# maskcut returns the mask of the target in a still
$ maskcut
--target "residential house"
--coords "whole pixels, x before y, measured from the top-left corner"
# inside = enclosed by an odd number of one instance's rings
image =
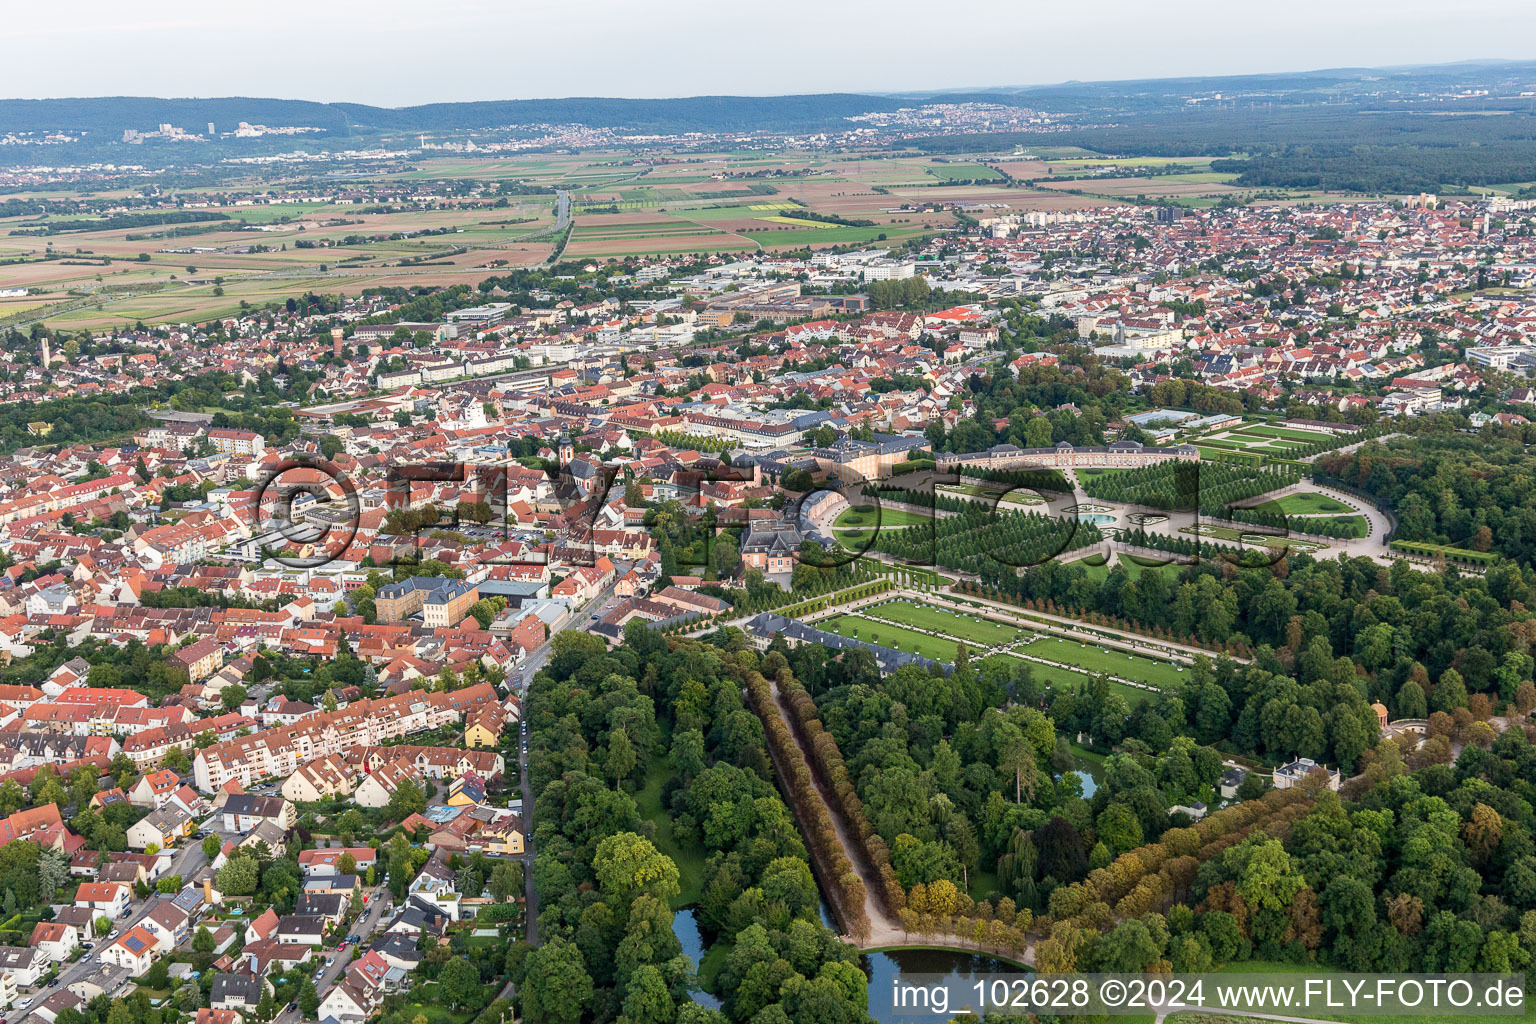
[[[347,909],[347,898],[339,894],[306,892],[300,897],[294,912],[300,915],[321,917],[333,924],[340,923]]]
[[[254,1011],[264,995],[271,988],[263,978],[241,973],[221,973],[215,976],[209,996],[210,1008],[217,1010],[232,1010],[242,1014],[248,1014]]]
[[[173,901],[169,899],[162,899],[140,920],[139,925],[157,937],[157,951],[168,953],[191,937],[191,917]]]
[[[128,844],[133,848],[147,850],[153,847],[157,850],[172,847],[176,842],[192,833],[195,821],[190,814],[179,806],[172,804],[158,808],[128,828],[127,833]]]
[[[29,940],[29,945],[39,950],[52,962],[60,962],[68,959],[73,952],[81,943],[81,931],[75,925],[53,921],[40,921],[34,928]]]
[[[327,920],[323,917],[313,915],[294,914],[281,917],[276,935],[279,942],[318,947],[323,943]]]
[[[243,938],[243,944],[251,944],[259,942],[273,940],[281,917],[269,906],[262,914],[247,925]]]
[[[387,763],[372,771],[360,781],[353,795],[353,800],[359,807],[380,808],[386,806],[398,787],[408,780],[420,785],[422,776],[420,771],[405,760],[401,759]]]
[[[292,803],[279,797],[264,797],[243,793],[228,795],[221,811],[224,831],[244,833],[249,831],[262,821],[271,821],[286,831],[292,828],[296,821],[296,812]]]
[[[298,859],[300,867],[306,877],[325,876],[343,873],[340,866],[342,856],[351,856],[356,872],[365,872],[377,863],[377,851],[370,847],[338,847],[306,850],[300,852]]]
[[[128,801],[136,807],[156,808],[166,803],[181,786],[180,778],[172,771],[164,769],[146,774],[128,790]]]
[[[53,961],[44,951],[38,948],[23,946],[0,946],[0,972],[13,977],[17,985],[24,987],[34,987]]]
[[[121,883],[94,883],[86,882],[78,887],[74,903],[75,907],[83,907],[102,915],[115,919],[127,910],[131,899],[132,891],[130,887]]]
[[[159,942],[153,933],[141,926],[135,926],[122,935],[100,954],[103,961],[125,969],[131,977],[141,977],[152,965],[154,953],[159,949]]]

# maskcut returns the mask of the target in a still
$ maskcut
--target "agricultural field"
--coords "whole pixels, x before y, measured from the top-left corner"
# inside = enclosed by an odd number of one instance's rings
[[[1150,199],[1164,198],[1178,200],[1194,198],[1218,198],[1224,195],[1239,194],[1246,191],[1225,183],[1237,176],[1218,174],[1187,174],[1138,177],[1110,177],[1041,182],[1038,187],[1063,190],[1076,189],[1092,195],[1121,199],[1143,197]]]
[[[616,151],[498,156],[462,153],[425,156],[408,170],[366,171],[348,182],[421,185],[501,181],[570,192],[574,230],[564,253],[571,258],[607,260],[639,255],[790,250],[835,245],[893,243],[954,228],[953,203],[990,203],[1001,212],[1086,209],[1116,204],[1118,195],[1185,193],[1204,200],[1228,188],[1199,158],[1112,159],[1066,146],[1003,157],[878,156],[872,153],[720,152],[648,157]],[[32,320],[76,328],[210,319],[310,290],[356,295],[366,288],[477,283],[494,272],[547,261],[556,246],[553,194],[510,195],[501,206],[449,188],[447,200],[378,208],[305,201],[208,209],[228,220],[47,235],[13,234],[46,225],[39,217],[0,218],[0,254],[8,286],[30,288],[26,302],[0,307],[0,320],[24,325]],[[1178,167],[1169,175],[1049,181],[1105,167]],[[868,227],[814,221],[797,210],[870,222]],[[1256,452],[1284,455],[1290,434],[1268,438]],[[250,182],[229,182],[263,192],[268,183],[253,170]],[[1040,181],[1052,187],[1019,187],[988,163],[1018,180]]]
[[[539,263],[551,252],[551,239],[519,240],[546,233],[554,225],[553,197],[524,197],[500,209],[413,209],[383,214],[315,204],[224,207],[205,211],[228,219],[38,235],[13,233],[46,225],[46,219],[25,216],[0,219],[0,254],[7,286],[29,288],[25,303],[34,309],[0,308],[0,316],[45,315],[49,325],[100,328],[143,320],[147,323],[199,320],[237,312],[242,301],[257,305],[313,290],[357,294],[365,288],[389,285],[437,285],[479,280],[503,268]]]
[[[1002,175],[993,168],[978,163],[938,163],[926,167],[925,171],[937,178],[948,181],[960,180],[993,181],[1003,181]]]

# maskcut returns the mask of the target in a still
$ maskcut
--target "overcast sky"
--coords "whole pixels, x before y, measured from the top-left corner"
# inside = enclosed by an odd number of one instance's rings
[[[262,96],[398,106],[437,101],[587,96],[759,95],[835,91],[897,91],[1210,74],[1226,74],[1527,57],[1536,28],[1536,4],[1523,0],[1299,0],[1260,5],[1218,0],[774,0],[750,4],[736,0],[588,0],[571,4],[504,0],[279,0],[244,5],[225,0],[55,0],[43,3],[7,3],[0,96],[29,98],[91,95]]]

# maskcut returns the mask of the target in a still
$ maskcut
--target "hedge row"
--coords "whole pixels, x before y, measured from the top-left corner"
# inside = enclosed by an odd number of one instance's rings
[[[765,727],[765,734],[783,769],[781,773],[787,797],[805,821],[808,841],[830,879],[832,890],[829,894],[840,907],[850,934],[861,940],[868,937],[871,927],[865,905],[867,893],[863,882],[854,869],[839,839],[828,808],[816,790],[810,767],[779,710],[770,685],[760,672],[753,671],[747,675],[748,696]]]

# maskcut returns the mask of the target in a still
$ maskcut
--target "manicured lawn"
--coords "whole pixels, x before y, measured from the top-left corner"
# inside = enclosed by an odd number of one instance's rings
[[[855,615],[844,615],[816,622],[815,626],[850,638],[947,662],[953,662],[957,656],[959,644],[945,638],[932,636]]]
[[[934,630],[971,643],[992,646],[1008,643],[1029,632],[989,620],[973,617],[944,608],[920,605],[906,600],[897,600],[881,605],[872,612],[877,615],[924,629]]]
[[[1046,683],[1055,688],[1075,691],[1083,685],[1092,680],[1092,676],[1052,666],[1026,661],[1035,680]],[[1120,696],[1130,708],[1143,701],[1158,696],[1155,692],[1142,689],[1109,679],[1108,683],[1109,693]]]
[[[1263,507],[1267,510],[1274,509],[1288,515],[1304,515],[1326,513],[1342,513],[1351,511],[1349,506],[1329,496],[1314,492],[1302,492],[1291,494],[1265,502]]]
[[[669,757],[654,759],[644,785],[634,796],[639,814],[656,824],[655,844],[660,851],[670,856],[677,865],[679,873],[680,893],[674,901],[674,909],[692,905],[701,898],[706,858],[702,848],[692,844],[683,847],[673,835],[670,815],[663,808],[661,798],[662,786],[675,774]]]
[[[1245,431],[1266,436],[1275,437],[1312,444],[1316,444],[1330,440],[1330,435],[1320,432],[1308,431],[1290,427],[1283,427],[1266,424],[1249,424],[1242,427]]]
[[[1354,537],[1366,537],[1368,530],[1368,524],[1363,516],[1312,516],[1299,519],[1291,520],[1292,527],[1303,532],[1317,532],[1314,528],[1315,524],[1327,523],[1336,527],[1343,526],[1349,531],[1345,536]]]
[[[1079,667],[1093,674],[1105,673],[1163,688],[1179,688],[1186,677],[1172,664],[1116,650],[1082,645],[1074,641],[1045,637],[1041,637],[1027,647],[1027,652],[1032,655]]]
[[[1160,572],[1170,580],[1180,571],[1181,566],[1174,564],[1162,566],[1147,566],[1121,557],[1117,564],[1124,567],[1131,579],[1135,579],[1145,572],[1150,571]],[[1082,564],[1090,580],[1101,583],[1108,577],[1115,565],[1107,562],[1101,565],[1093,565],[1082,561],[1074,564]]]
[[[840,514],[834,524],[835,529],[866,528],[876,526],[899,526],[920,525],[928,523],[931,517],[925,514],[883,506],[862,505],[853,507]]]
[[[476,1016],[476,1011],[455,1012],[449,1009],[442,997],[436,984],[429,983],[415,987],[411,993],[417,998],[402,1005],[400,1011],[406,1020],[412,1020],[419,1014],[425,1017],[429,1024],[465,1024]]]
[[[1011,655],[999,655],[996,657],[1004,657],[1014,662],[1025,664],[1030,670],[1033,678],[1037,681],[1055,687],[1073,689],[1092,678],[1085,674],[1049,665],[1044,665]]]
[[[947,485],[935,488],[941,493],[954,493],[990,499],[999,499],[1004,502],[1025,505],[1042,505],[1044,500],[1033,494],[1022,491],[1007,491],[1000,494],[977,485]]]

